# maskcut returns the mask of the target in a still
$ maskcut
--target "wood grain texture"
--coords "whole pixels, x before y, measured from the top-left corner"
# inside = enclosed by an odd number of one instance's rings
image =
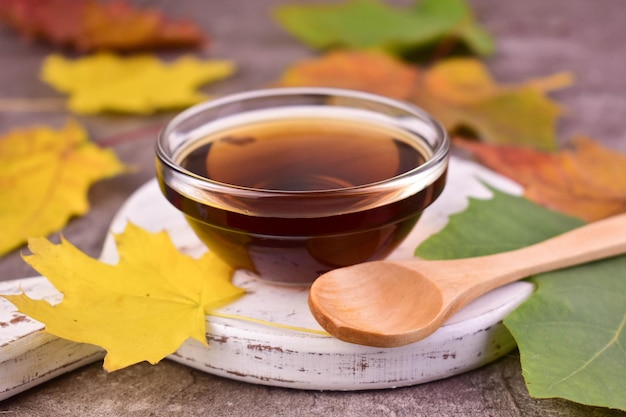
[[[265,282],[243,271],[238,271],[233,279],[235,284],[246,289],[247,295],[218,310],[222,314],[252,319],[256,322],[238,318],[207,317],[209,349],[190,340],[183,345],[170,359],[213,374],[249,382],[291,388],[323,390],[359,390],[389,388],[418,384],[444,378],[474,369],[500,357],[514,348],[514,342],[500,321],[532,293],[532,284],[518,283],[498,289],[470,305],[429,338],[421,342],[397,348],[383,349],[345,343],[331,336],[313,333],[322,330],[309,312],[307,303],[308,287],[296,286],[280,286]],[[14,311],[11,304],[2,299],[3,320],[0,330],[0,370],[4,375],[0,389],[0,400],[102,357],[100,349],[55,338],[43,332],[40,324]],[[205,250],[186,223],[182,215],[170,206],[161,194],[155,179],[138,189],[123,206],[112,222],[111,230],[119,234],[129,221],[152,231],[167,230],[180,250],[196,257]],[[449,214],[467,204],[467,195],[483,195],[486,190],[476,177],[506,186],[511,192],[520,191],[516,186],[475,164],[452,158],[450,165],[450,179],[453,185],[446,190],[435,204],[438,208],[421,220],[425,225],[412,233],[393,256],[405,258],[410,256],[414,247],[432,231],[444,225]],[[62,298],[44,277],[4,282],[0,287],[1,293],[16,293],[21,289],[34,298],[43,298],[55,304]],[[110,234],[100,259],[114,264],[117,260],[117,252]],[[284,327],[277,327],[259,322],[278,324]]]

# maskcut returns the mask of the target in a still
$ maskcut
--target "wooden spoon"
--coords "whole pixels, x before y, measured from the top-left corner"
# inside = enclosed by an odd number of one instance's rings
[[[495,288],[532,275],[626,253],[626,213],[589,224],[540,243],[514,251],[479,257],[453,260],[430,261],[418,259],[398,261],[375,261],[334,270],[320,276],[312,285],[309,297],[310,310],[320,325],[337,338],[348,342],[377,347],[394,347],[408,344],[421,340],[434,332],[454,313],[473,300]]]

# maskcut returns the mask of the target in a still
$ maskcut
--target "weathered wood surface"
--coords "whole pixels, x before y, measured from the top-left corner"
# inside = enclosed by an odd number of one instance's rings
[[[247,295],[220,309],[220,313],[291,327],[277,327],[244,320],[211,316],[207,317],[209,349],[191,341],[182,346],[170,359],[210,373],[247,382],[290,388],[324,390],[362,390],[400,387],[433,381],[462,373],[488,363],[511,351],[516,345],[501,321],[533,292],[532,284],[517,283],[500,288],[468,305],[432,336],[423,341],[399,348],[381,349],[345,343],[327,335],[316,334],[305,330],[322,331],[307,308],[307,287],[279,286],[265,283],[244,272],[238,272],[234,279],[236,284],[246,289]],[[0,386],[0,399],[6,398],[102,357],[102,351],[92,346],[76,344],[55,338],[43,332],[40,324],[19,313],[5,300],[0,300],[0,372],[3,376]],[[465,208],[469,197],[484,198],[490,196],[483,182],[517,194],[519,187],[474,163],[452,158],[449,169],[449,186],[419,221],[425,225],[415,229],[391,257],[403,259],[409,257],[419,242],[445,225],[448,216]],[[205,250],[182,217],[162,196],[156,180],[151,180],[131,196],[112,221],[111,230],[119,234],[129,221],[151,231],[167,230],[179,248],[191,255],[198,255]],[[22,290],[34,298],[43,298],[54,304],[62,298],[44,277],[9,281],[0,284],[0,293],[18,293]],[[118,257],[110,234],[101,256],[102,261],[116,262]]]
[[[484,416],[523,417],[564,416],[570,417],[623,416],[621,412],[582,406],[561,400],[536,400],[529,397],[522,379],[518,355],[513,351],[491,364],[447,379],[400,389],[357,392],[321,392],[276,388],[218,377],[171,361],[164,361],[157,366],[140,365],[107,375],[98,363],[83,367],[0,403],[0,414],[15,416],[207,415],[304,416]],[[559,135],[564,142],[576,133],[588,134],[617,150],[626,151],[624,116],[626,112],[626,51],[625,34],[626,9],[622,0],[531,0],[512,2],[493,0],[470,0],[479,18],[496,36],[499,51],[488,63],[500,81],[513,82],[564,70],[571,70],[576,76],[576,85],[555,95],[566,106],[568,114],[559,125]],[[234,92],[270,84],[287,65],[313,54],[278,28],[269,17],[270,7],[287,1],[275,0],[209,2],[197,0],[137,2],[158,5],[174,15],[194,17],[213,37],[213,42],[203,55],[235,59],[240,69],[235,77],[212,88],[212,92]],[[123,160],[138,167],[134,173],[97,184],[90,192],[91,213],[72,221],[63,232],[67,238],[92,256],[99,256],[112,218],[129,196],[153,176],[153,144],[156,130],[171,114],[143,118],[110,116],[79,117],[96,141],[112,144]],[[42,58],[51,51],[47,47],[20,42],[8,31],[0,28],[0,98],[43,98],[59,96],[37,79]],[[10,128],[38,123],[60,126],[68,117],[67,112],[23,112],[3,107],[0,113],[0,133]],[[0,259],[0,280],[9,280],[37,275],[20,258],[16,251]],[[395,4],[411,4],[411,0],[396,0]]]

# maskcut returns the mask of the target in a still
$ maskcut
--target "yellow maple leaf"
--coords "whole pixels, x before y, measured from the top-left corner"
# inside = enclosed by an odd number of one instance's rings
[[[40,237],[61,229],[72,216],[85,214],[89,208],[87,191],[95,181],[122,173],[126,169],[112,150],[103,150],[90,142],[84,129],[76,122],[70,121],[60,130],[44,127],[13,130],[0,139],[0,231],[0,256],[24,243],[28,237]]]
[[[107,53],[102,53],[74,60],[69,60],[59,55],[50,55],[44,62],[41,74],[43,80],[61,92],[70,94],[68,106],[74,113],[91,114],[108,111],[126,113],[149,114],[156,111],[186,107],[206,99],[206,95],[196,91],[202,85],[228,77],[234,72],[234,66],[230,61],[218,60],[201,60],[191,56],[183,57],[171,63],[164,63],[154,56],[146,55],[123,57]]]
[[[78,342],[94,344],[107,350],[103,368],[111,372],[142,361],[154,364],[175,351],[190,337],[206,345],[206,313],[242,295],[245,291],[231,284],[232,269],[210,251],[197,260],[179,252],[165,232],[151,233],[129,223],[124,232],[115,236],[120,260],[115,266],[90,258],[64,239],[58,246],[43,238],[30,239],[29,247],[34,254],[23,258],[48,279],[64,296],[62,302],[53,306],[44,300],[33,300],[25,294],[3,296],[15,305],[19,311],[45,324],[45,331],[56,336]]]

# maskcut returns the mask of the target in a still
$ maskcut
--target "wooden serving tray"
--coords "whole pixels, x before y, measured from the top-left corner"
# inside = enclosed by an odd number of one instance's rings
[[[534,286],[527,282],[517,282],[496,290],[478,299],[451,318],[446,325],[425,340],[399,348],[376,348],[350,344],[318,332],[322,330],[309,312],[307,304],[308,287],[282,286],[266,283],[243,271],[238,271],[233,278],[235,284],[245,288],[248,294],[221,309],[220,313],[251,318],[257,321],[207,316],[207,337],[211,348],[207,349],[196,341],[188,340],[170,359],[212,374],[253,383],[301,389],[330,390],[357,390],[391,388],[422,383],[447,377],[473,369],[496,359],[514,348],[515,343],[502,323],[502,319],[531,295]],[[60,339],[42,332],[43,325],[16,311],[12,304],[0,298],[0,401],[66,372],[101,359],[105,355],[101,348]],[[406,240],[390,257],[395,259],[411,257],[416,246],[424,239],[444,226],[450,214],[461,211],[468,205],[468,197],[489,198],[490,193],[482,183],[487,183],[504,191],[517,194],[522,191],[517,185],[474,163],[451,158],[448,183],[443,194],[424,214],[415,229]],[[111,231],[117,233],[123,231],[128,220],[150,231],[167,230],[180,251],[196,256],[206,250],[191,230],[180,213],[170,206],[161,194],[156,180],[152,180],[136,191],[119,211],[111,225]],[[21,288],[32,297],[58,302],[62,297],[44,277],[0,282],[0,294],[18,293]],[[101,260],[114,263],[118,260],[113,239],[110,235],[105,242]],[[288,327],[278,327],[265,323],[273,323]]]

